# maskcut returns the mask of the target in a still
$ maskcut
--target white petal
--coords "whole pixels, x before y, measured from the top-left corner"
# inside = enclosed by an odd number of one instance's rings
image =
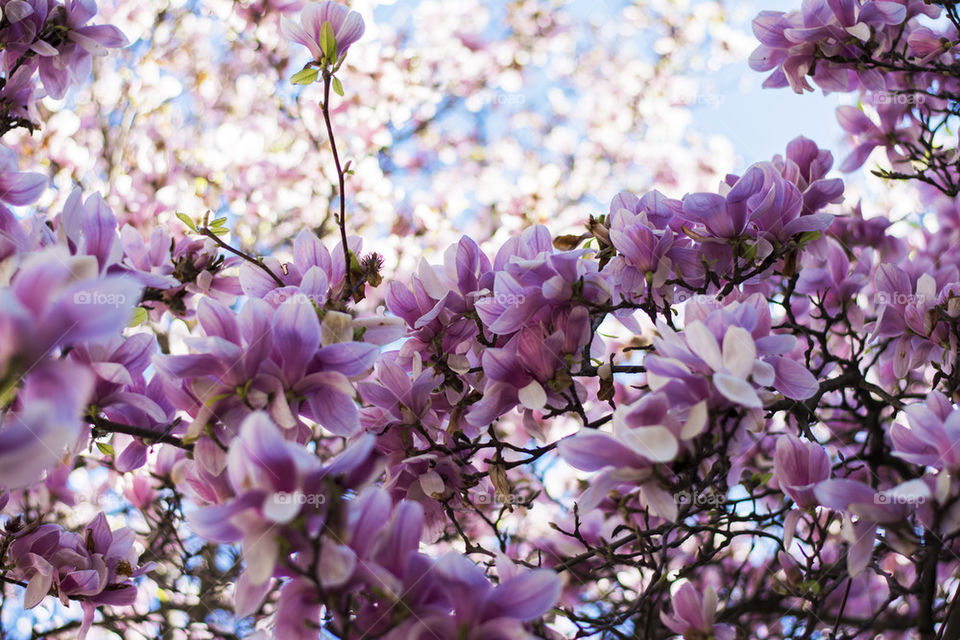
[[[671,381],[673,378],[663,377],[651,372],[647,372],[646,377],[647,383],[651,390],[651,391],[655,391],[661,388]]]
[[[685,329],[684,333],[688,345],[692,353],[702,359],[709,367],[715,371],[720,371],[723,367],[723,363],[719,344],[713,334],[701,321],[697,320],[689,324]]]
[[[322,549],[317,571],[318,577],[325,588],[331,588],[341,586],[353,575],[357,559],[353,551],[345,545],[332,544],[328,539]]]
[[[938,502],[943,503],[947,500],[950,494],[951,486],[951,474],[945,470],[942,470],[936,477],[936,494],[935,498]]]
[[[45,575],[37,571],[29,581],[24,596],[24,609],[29,609],[40,603],[49,591],[52,581],[52,576],[49,572]]]
[[[934,305],[937,295],[937,288],[935,279],[929,273],[925,273],[918,278],[916,289],[919,305],[919,307],[924,308]]]
[[[783,537],[784,548],[789,550],[802,512],[797,509],[792,509],[786,516],[784,520]]]
[[[714,384],[719,392],[730,401],[740,405],[748,407],[761,408],[762,403],[753,387],[743,379],[734,377],[723,373],[715,373],[713,377]]]
[[[884,492],[887,495],[895,498],[901,502],[907,502],[919,504],[931,497],[931,492],[926,482],[921,479],[914,479],[901,484]]]
[[[279,551],[278,545],[271,527],[265,531],[254,531],[249,533],[243,544],[243,556],[247,566],[247,574],[252,585],[260,585],[271,577],[278,557]]]
[[[702,613],[704,621],[712,621],[716,615],[718,598],[715,588],[711,585],[707,585],[704,590],[704,594],[702,606]]]
[[[751,373],[756,356],[756,347],[752,336],[744,329],[738,326],[728,327],[723,342],[723,364],[725,369],[734,376],[745,379]]]
[[[444,285],[437,273],[437,270],[427,262],[425,258],[421,258],[418,271],[418,275],[425,290],[428,295],[435,300],[440,300],[450,291],[450,287]]]
[[[775,378],[775,370],[772,365],[762,360],[754,360],[753,367],[751,371],[751,375],[754,382],[759,385],[766,387],[773,385]]]
[[[235,610],[238,617],[246,617],[253,614],[259,609],[263,602],[272,585],[272,580],[265,581],[260,585],[251,585],[249,579],[245,571],[237,581],[234,592]]]
[[[422,489],[426,495],[435,498],[443,497],[445,489],[445,485],[441,476],[435,471],[432,470],[419,477],[419,482]]]
[[[461,375],[467,373],[471,367],[469,360],[465,355],[459,354],[450,354],[447,358],[447,366],[456,373]]]
[[[680,436],[682,440],[688,440],[693,438],[702,433],[707,424],[708,413],[706,401],[701,401],[692,407],[682,428]]]
[[[545,390],[535,379],[518,391],[518,397],[520,401],[526,408],[535,410],[544,408],[547,403],[547,396]]]
[[[870,28],[867,24],[861,22],[851,27],[847,27],[846,31],[860,40],[864,42],[870,39],[871,35]]]
[[[265,498],[262,506],[262,510],[266,518],[274,522],[286,524],[293,520],[299,513],[302,502],[302,494],[298,493],[277,492],[270,495]]]
[[[623,429],[618,435],[619,439],[627,446],[637,453],[654,462],[665,462],[673,460],[677,455],[679,448],[678,440],[671,431],[662,426],[647,426],[631,429]]]
[[[677,502],[674,496],[652,482],[641,486],[641,492],[644,500],[649,507],[658,515],[663,518],[672,522],[675,522],[678,516]]]

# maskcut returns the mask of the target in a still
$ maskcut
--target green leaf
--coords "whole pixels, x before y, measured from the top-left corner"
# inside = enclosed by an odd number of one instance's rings
[[[195,232],[197,231],[197,227],[190,217],[186,214],[181,212],[177,212],[176,215],[188,228]]]
[[[132,317],[130,323],[129,321],[128,327],[135,327],[145,323],[149,317],[147,309],[143,307],[137,307],[134,311],[133,317]]]
[[[758,486],[765,484],[772,478],[773,474],[772,472],[762,473],[764,474],[753,473],[752,479]]]
[[[97,442],[96,445],[100,452],[106,455],[110,456],[114,456],[114,450],[112,445],[100,442]]]
[[[335,62],[337,58],[337,44],[331,23],[328,21],[322,25],[319,41],[320,47],[324,54],[326,62],[331,63]]]
[[[211,407],[218,401],[231,396],[233,394],[227,393],[222,393],[213,396],[205,400],[204,404],[209,407]]]
[[[219,236],[223,236],[229,234],[230,230],[226,228],[220,227],[210,227],[209,229],[214,235]]]
[[[344,92],[341,81],[338,78],[334,77],[332,79],[332,88],[335,93],[342,97],[344,96]]]
[[[214,220],[210,223],[210,227],[214,227],[223,226],[223,224],[227,221],[227,217],[222,217]]]
[[[813,580],[809,580],[802,582],[799,586],[801,589],[809,593],[816,595],[821,591],[821,585],[817,581]]]
[[[318,76],[318,70],[315,68],[305,68],[293,75],[291,79],[291,83],[298,85],[307,85],[315,82]]]

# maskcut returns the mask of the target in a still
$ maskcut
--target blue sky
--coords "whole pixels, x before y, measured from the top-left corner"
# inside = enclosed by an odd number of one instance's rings
[[[835,112],[837,106],[851,101],[850,97],[836,94],[825,96],[819,91],[798,96],[790,88],[764,89],[760,86],[768,74],[751,71],[745,59],[701,76],[708,87],[723,97],[717,105],[695,105],[695,127],[704,134],[719,134],[730,140],[741,159],[738,169],[757,161],[768,159],[776,153],[782,153],[787,142],[802,134],[834,152],[836,167],[849,150],[843,143],[843,133],[836,121]],[[724,4],[731,15],[737,14],[746,18],[732,24],[752,36],[750,20],[762,10],[791,10],[799,7],[800,2],[785,2],[781,0],[748,0],[744,3],[727,0]]]

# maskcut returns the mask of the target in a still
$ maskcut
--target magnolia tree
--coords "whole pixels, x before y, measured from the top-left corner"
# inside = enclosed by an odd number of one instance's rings
[[[136,136],[137,119],[103,105],[112,100],[137,112],[136,86],[155,45],[175,54],[170,34],[198,25],[198,14],[171,4],[130,48],[122,30],[97,21],[92,0],[1,1],[0,200],[23,211],[0,207],[0,509],[1,637],[510,639],[515,638],[960,638],[960,450],[960,368],[960,223],[956,99],[960,92],[960,18],[953,2],[812,0],[791,12],[761,12],[752,25],[760,43],[749,60],[772,87],[857,93],[859,107],[841,107],[837,116],[855,144],[840,170],[858,170],[878,146],[887,153],[876,174],[917,188],[923,208],[870,217],[847,201],[830,153],[801,135],[781,154],[722,179],[718,188],[671,198],[658,191],[619,193],[608,208],[557,234],[536,223],[546,201],[566,218],[584,202],[598,166],[627,171],[632,162],[614,139],[590,139],[603,114],[632,114],[616,125],[630,131],[660,117],[614,91],[581,120],[558,108],[566,135],[586,139],[586,159],[565,140],[546,138],[516,170],[564,158],[567,174],[541,176],[504,201],[483,192],[496,170],[496,141],[417,138],[443,121],[443,102],[413,116],[403,74],[423,74],[412,61],[375,70],[398,51],[364,52],[362,14],[335,3],[237,2],[224,18],[235,36],[209,54],[228,52],[213,92],[196,74],[197,101],[210,101],[218,140],[203,140],[205,122],[149,121],[147,136]],[[403,252],[365,252],[359,230],[389,249],[403,236],[408,257],[436,241],[415,230],[432,216],[372,215],[378,202],[415,204],[363,181],[378,171],[411,179],[433,153],[465,168],[430,171],[437,210],[473,199],[491,209],[437,259],[404,268]],[[454,86],[449,61],[430,51],[452,105],[500,82],[564,30],[563,14],[510,2],[510,48],[470,86]],[[244,150],[243,136],[282,133],[288,121],[311,142],[286,169],[252,158],[191,158],[165,154],[166,126],[177,144],[196,131],[198,149]],[[263,109],[236,113],[216,100],[230,73],[254,92],[270,70],[300,91],[271,125]],[[327,205],[300,218],[275,211],[301,179]],[[68,99],[96,66],[128,88],[94,100]],[[498,48],[434,14],[437,41],[452,30],[470,56]],[[674,71],[661,37],[659,62],[637,73],[650,88]],[[405,135],[362,106],[392,104],[413,125]],[[653,163],[651,185],[674,189],[682,179]],[[194,187],[172,222],[163,201]],[[141,49],[143,67],[103,62]],[[684,179],[699,180],[717,170],[698,161]],[[667,26],[682,22],[669,6],[652,5]],[[518,123],[534,122],[540,107],[520,105]],[[46,164],[55,190],[44,175],[19,168]]]
[[[365,32],[342,69],[349,92],[331,99],[339,148],[344,160],[352,160],[349,183],[350,231],[385,258],[384,275],[412,273],[424,253],[439,255],[465,232],[490,250],[530,224],[546,223],[558,234],[576,228],[621,189],[643,190],[655,185],[676,194],[713,187],[732,163],[731,147],[691,129],[692,111],[712,109],[722,97],[694,77],[713,64],[749,55],[752,38],[729,27],[714,3],[703,1],[693,11],[662,0],[617,9],[618,0],[585,16],[592,0],[559,5],[545,0],[510,1],[354,0],[350,6],[367,20]],[[94,82],[72,89],[69,102],[45,100],[38,107],[43,126],[31,137],[24,128],[7,137],[25,167],[46,164],[53,186],[38,204],[57,212],[74,186],[101,193],[120,220],[147,235],[158,225],[182,233],[173,213],[214,211],[216,217],[228,217],[232,243],[255,254],[285,254],[296,233],[306,228],[333,239],[339,190],[319,103],[323,85],[292,85],[289,78],[312,59],[308,47],[292,45],[280,30],[283,18],[296,19],[301,2],[253,0],[149,0],[101,0],[101,20],[118,26],[134,44],[94,59]],[[504,130],[523,131],[517,136],[497,135]]]

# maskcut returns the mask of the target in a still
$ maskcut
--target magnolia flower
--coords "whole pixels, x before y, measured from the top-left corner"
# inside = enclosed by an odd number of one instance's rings
[[[166,430],[175,418],[175,411],[164,391],[161,377],[153,376],[148,384],[143,376],[155,351],[156,343],[153,334],[139,333],[124,339],[117,337],[109,341],[76,347],[69,354],[70,360],[81,363],[90,368],[96,375],[96,382],[90,404],[96,406],[105,417],[113,421],[137,426],[160,434]],[[114,464],[118,471],[128,471],[142,466],[146,463],[147,447],[144,443],[121,434],[115,434],[113,443],[114,449],[120,454],[115,457]]]
[[[6,146],[0,145],[0,201],[13,205],[26,205],[35,202],[41,195],[47,184],[47,178],[41,174],[30,172],[19,172],[16,154]]]
[[[612,204],[609,222],[609,232],[610,243],[617,249],[618,254],[611,262],[610,267],[618,287],[624,291],[639,296],[645,293],[648,279],[652,288],[662,287],[673,273],[673,264],[670,255],[675,239],[675,234],[672,229],[655,229],[644,211],[634,214],[622,207],[615,209]],[[622,195],[617,199],[624,200]]]
[[[854,577],[866,568],[871,557],[878,525],[890,526],[905,523],[906,519],[931,497],[930,487],[921,479],[911,480],[890,489],[878,491],[859,481],[848,479],[831,479],[819,483],[814,490],[816,498],[826,507],[844,512],[842,535],[850,545],[847,555],[847,566],[849,575]],[[851,516],[857,516],[857,522],[852,521]]]
[[[804,206],[803,214],[812,214],[829,203],[837,203],[843,200],[844,183],[840,178],[829,179],[825,177],[833,165],[833,156],[830,151],[821,149],[811,140],[801,135],[787,143],[785,159],[775,155],[773,162],[779,169],[784,178],[794,184],[802,193]]]
[[[729,327],[723,337],[722,346],[702,322],[696,320],[685,328],[685,335],[692,352],[699,355],[714,372],[712,380],[717,390],[731,402],[748,407],[758,408],[764,405],[747,378],[753,374],[757,364],[755,343],[749,332],[738,326]],[[758,369],[758,375],[769,377],[769,370]]]
[[[17,405],[5,414],[0,422],[0,486],[7,488],[22,487],[38,479],[42,472],[53,468],[66,451],[74,448],[81,436],[83,425],[79,419],[93,388],[93,377],[88,369],[70,362],[50,361],[41,364],[30,372],[18,394]]]
[[[109,206],[99,193],[92,194],[86,200],[82,200],[82,191],[79,187],[70,194],[58,219],[58,232],[69,245],[75,248],[75,255],[87,255],[96,257],[100,273],[104,273],[108,268],[121,260],[123,253],[121,242],[117,230],[117,218]]]
[[[694,193],[686,195],[683,199],[682,216],[689,221],[702,224],[711,235],[718,238],[731,239],[745,233],[748,224],[756,214],[751,205],[751,198],[762,188],[764,181],[763,171],[758,166],[753,166],[731,186],[725,195],[710,193]]]
[[[815,82],[826,91],[845,91],[856,88],[855,84],[862,83],[871,87],[883,87],[884,77],[878,70],[866,69],[857,75],[840,64],[824,60],[824,52],[838,54],[847,46],[855,57],[858,50],[852,46],[852,42],[870,40],[872,29],[882,29],[888,26],[898,27],[906,19],[906,9],[902,3],[874,0],[859,3],[854,0],[811,0],[803,3],[801,11],[782,12],[762,11],[753,22],[753,31],[761,44],[750,56],[750,67],[758,71],[775,70],[764,83],[764,87],[781,87],[789,85],[796,93],[814,90],[807,80],[807,75],[812,75]]]
[[[376,373],[376,382],[359,382],[357,388],[364,400],[385,410],[392,419],[412,425],[425,417],[430,409],[430,394],[442,383],[442,376],[431,369],[417,368],[412,377],[407,374],[402,367],[384,358],[378,363]],[[437,421],[435,417],[431,422]]]
[[[141,287],[134,279],[118,275],[97,276],[99,269],[96,259],[90,256],[70,257],[62,247],[56,246],[26,255],[10,286],[0,289],[0,336],[0,356],[7,360],[15,353],[26,363],[34,362],[54,348],[113,336],[126,326],[140,297]]]
[[[783,435],[777,440],[774,458],[774,475],[781,490],[797,503],[799,507],[809,507],[818,504],[813,489],[816,484],[828,478],[830,474],[829,459],[825,450],[817,443],[805,441],[791,435]]]
[[[824,307],[829,311],[834,313],[845,307],[850,308],[850,313],[855,313],[856,309],[850,303],[869,280],[873,262],[873,251],[867,249],[853,265],[843,246],[834,237],[828,237],[821,240],[820,259],[816,261],[813,255],[805,253],[806,260],[803,268],[799,271],[796,289],[799,294],[816,294],[823,302]]]
[[[369,463],[374,438],[368,434],[359,438],[326,466],[313,454],[301,445],[285,439],[284,434],[264,412],[254,412],[245,419],[225,458],[215,446],[201,446],[206,440],[198,441],[195,453],[197,467],[218,471],[209,480],[227,485],[218,487],[225,497],[190,514],[189,521],[193,530],[204,538],[219,542],[243,541],[243,555],[247,565],[245,585],[255,591],[271,578],[284,557],[281,537],[285,540],[287,549],[294,545],[293,529],[285,527],[301,516],[321,523],[328,507],[326,479],[338,477],[343,487],[351,487],[369,475]],[[349,573],[343,567],[346,558],[332,558],[328,555],[320,560],[325,567],[338,566],[340,573]],[[253,597],[251,593],[244,593],[245,598]],[[212,499],[221,497],[207,493]]]
[[[532,637],[524,631],[522,622],[543,616],[554,604],[560,596],[562,582],[556,573],[547,569],[521,571],[513,567],[501,573],[501,583],[495,586],[489,581],[480,568],[465,556],[450,551],[430,564],[424,562],[423,570],[410,577],[427,584],[415,585],[419,593],[404,597],[405,601],[421,595],[426,601],[411,607],[415,616],[386,636],[390,640],[426,639],[495,640],[525,639]],[[413,587],[407,587],[403,593],[411,592]]]
[[[953,471],[960,469],[960,413],[945,396],[935,391],[928,395],[925,402],[912,404],[904,408],[910,428],[898,422],[893,424],[890,429],[890,435],[895,455],[913,464],[949,469]]]
[[[788,147],[788,163],[778,156],[773,161],[753,164],[741,177],[730,175],[721,186],[721,193],[691,193],[683,198],[682,218],[696,224],[709,237],[728,241],[744,235],[763,240],[757,249],[761,256],[770,252],[771,243],[783,243],[793,236],[805,232],[825,229],[832,221],[832,216],[815,210],[839,198],[843,190],[842,182],[814,179],[812,185],[805,182],[818,174],[816,167],[813,174],[805,176],[791,155],[804,165],[809,173],[815,146],[801,150],[794,144]]]
[[[802,364],[783,356],[796,348],[796,338],[790,335],[770,333],[770,313],[761,296],[754,295],[742,301],[724,304],[718,301],[691,301],[687,303],[687,324],[684,331],[676,332],[663,322],[658,320],[657,330],[660,336],[653,341],[657,351],[644,359],[650,389],[660,389],[674,380],[679,380],[703,399],[710,394],[701,388],[706,377],[717,391],[714,398],[756,410],[765,405],[756,388],[772,386],[788,398],[807,399],[814,395],[819,387],[815,378]]]
[[[733,640],[736,636],[734,628],[725,624],[715,624],[717,605],[717,593],[712,585],[707,585],[701,594],[689,581],[683,581],[678,588],[672,589],[672,613],[660,612],[661,621],[671,630],[685,638],[713,638],[717,640]]]
[[[951,49],[953,41],[957,40],[957,29],[950,24],[944,32],[936,32],[927,27],[918,27],[912,30],[907,40],[910,50],[914,55],[920,58],[919,64],[925,64],[938,57]]]
[[[59,43],[50,43],[40,39],[33,43],[32,49],[38,54],[40,77],[48,94],[55,99],[63,98],[70,84],[79,82],[90,75],[92,67],[92,57],[106,55],[106,48],[121,48],[130,44],[125,36],[117,27],[110,25],[89,25],[85,24],[97,13],[96,1],[92,0],[66,0],[61,11],[51,11],[48,17],[48,23],[53,23],[59,29],[49,29],[53,33],[65,31],[67,36]]]
[[[308,48],[315,61],[323,60],[324,54],[321,44],[321,34],[324,23],[330,23],[336,43],[336,50],[338,57],[342,57],[351,45],[361,38],[365,29],[364,21],[359,14],[336,2],[327,1],[317,4],[309,4],[301,11],[300,25],[285,17],[281,24],[281,31],[285,37]],[[326,61],[332,63],[337,61]]]
[[[621,488],[629,491],[639,487],[639,499],[661,517],[673,521],[678,517],[677,500],[652,479],[652,465],[669,462],[677,457],[682,442],[690,441],[706,429],[708,417],[707,406],[705,401],[679,406],[671,406],[671,390],[665,389],[648,395],[632,405],[620,405],[613,415],[613,435],[593,429],[584,429],[573,436],[560,441],[558,447],[561,457],[571,466],[586,471],[602,471],[591,479],[590,488],[582,494],[578,502],[582,510],[593,509],[612,489]]]
[[[68,606],[71,598],[81,599],[84,614],[78,637],[84,638],[92,623],[95,609],[98,605],[125,606],[135,602],[137,591],[131,580],[149,571],[156,565],[149,563],[139,566],[138,554],[133,547],[134,533],[129,527],[112,531],[103,513],[99,513],[80,535],[66,531],[57,525],[42,525],[17,537],[10,546],[9,557],[13,565],[12,577],[28,582],[24,598],[24,608],[36,607],[53,587],[63,606]]]
[[[559,311],[570,304],[577,286],[582,288],[581,296],[586,300],[599,304],[609,299],[609,285],[599,273],[595,262],[584,259],[589,250],[554,252],[549,231],[541,225],[525,230],[520,236],[514,236],[501,247],[494,262],[494,276],[491,295],[485,295],[476,302],[476,311],[484,325],[494,334],[507,335],[539,322],[549,323]]]
[[[587,335],[588,317],[584,309],[576,309],[584,313],[572,313],[567,317],[557,316],[558,323],[567,326],[544,337],[540,331],[530,328],[523,328],[502,348],[492,348],[484,351],[481,362],[486,379],[483,399],[472,406],[466,415],[467,422],[478,427],[485,426],[519,404],[529,410],[543,409],[557,395],[550,390],[549,382],[562,367],[564,354],[576,354],[580,346],[579,337]]]
[[[911,126],[899,128],[897,126],[903,116],[903,106],[892,103],[893,104],[877,106],[880,124],[876,124],[862,111],[856,107],[845,105],[837,108],[837,119],[842,128],[855,138],[857,145],[840,166],[840,170],[846,172],[854,171],[863,165],[875,147],[885,147],[889,161],[896,167],[904,164],[904,158],[896,149],[899,140],[909,136],[912,130]]]
[[[197,317],[207,337],[193,341],[200,353],[155,357],[154,363],[172,379],[183,379],[183,391],[195,404],[195,418],[187,434],[198,435],[214,411],[222,418],[227,414],[243,420],[254,409],[268,410],[272,418],[285,429],[298,426],[297,415],[303,415],[317,421],[330,431],[342,435],[354,434],[360,427],[358,410],[353,399],[354,391],[349,378],[363,374],[372,366],[377,352],[376,346],[357,342],[344,342],[321,347],[321,324],[313,305],[297,298],[287,299],[275,309],[261,299],[248,300],[238,316],[224,305],[207,298],[198,305]]]

